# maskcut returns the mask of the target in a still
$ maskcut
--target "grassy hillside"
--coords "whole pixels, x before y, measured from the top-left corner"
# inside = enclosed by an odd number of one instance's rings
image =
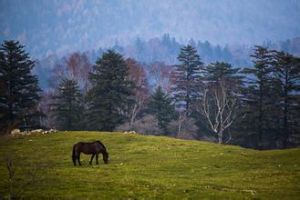
[[[115,133],[79,132],[65,132],[46,135],[24,136],[17,138],[0,138],[0,195],[4,196],[8,194],[9,187],[8,176],[3,157],[9,154],[13,159],[16,170],[13,185],[14,191],[26,199],[43,199],[47,198],[64,199],[297,199],[300,195],[300,149],[269,151],[256,151],[228,145],[221,145],[204,142],[179,140],[165,137],[156,137]],[[89,156],[85,155],[81,157],[83,167],[74,167],[71,161],[71,153],[72,145],[79,141],[92,141],[100,140],[106,145],[110,155],[110,161],[109,165],[104,165],[101,156],[100,165],[88,166]]]

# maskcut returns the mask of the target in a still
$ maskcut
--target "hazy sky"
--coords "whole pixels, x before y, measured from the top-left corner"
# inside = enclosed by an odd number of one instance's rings
[[[167,33],[181,41],[185,41],[191,38],[203,41],[207,40],[215,44],[259,43],[268,40],[283,40],[300,36],[300,0],[68,0],[0,0],[0,41],[8,39],[16,39],[21,41],[33,55],[38,57],[54,52],[58,53],[66,51],[96,49],[102,46],[109,46],[114,44],[117,39],[121,43],[128,43],[138,36],[147,39]]]

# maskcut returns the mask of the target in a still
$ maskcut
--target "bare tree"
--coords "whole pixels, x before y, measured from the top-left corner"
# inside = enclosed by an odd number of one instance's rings
[[[159,135],[164,133],[163,130],[161,130],[158,124],[158,121],[155,116],[151,115],[146,115],[141,118],[136,120],[131,124],[128,122],[125,123],[116,127],[116,131],[126,131],[131,130],[135,131],[140,134],[149,135]]]
[[[178,125],[177,136],[180,136],[182,133],[182,127],[183,123],[187,118],[186,112],[184,111],[180,112],[179,111],[178,121]]]
[[[177,138],[192,139],[196,138],[196,135],[198,128],[195,124],[195,119],[191,118],[192,117],[187,117],[187,115],[185,111],[179,111],[178,116],[179,117],[175,120],[173,120],[169,123],[168,128],[170,131],[171,132],[176,133],[176,136]]]
[[[82,53],[75,52],[63,58],[62,58],[60,62],[56,63],[55,64],[50,75],[49,83],[52,88],[56,88],[62,80],[66,78],[73,79],[77,81],[81,90],[85,93],[86,93],[89,88],[90,87],[88,78],[89,74],[92,70],[92,65],[89,60],[86,54]]]
[[[204,89],[203,96],[202,100],[198,103],[198,109],[207,121],[209,128],[216,134],[218,139],[218,143],[223,143],[223,137],[224,131],[232,125],[236,118],[237,109],[238,101],[238,97],[227,85],[226,80],[220,80],[213,84],[208,84],[208,86]]]
[[[89,88],[90,87],[88,78],[89,74],[92,70],[92,65],[89,60],[86,54],[82,53],[83,54],[76,52],[72,54],[71,54],[65,61],[68,74],[69,74],[70,78],[74,79],[78,82],[79,86],[83,91],[85,94]]]
[[[126,59],[126,63],[129,69],[129,80],[131,80],[135,85],[133,100],[133,105],[132,103],[131,108],[128,114],[129,122],[129,128],[132,129],[132,127],[136,119],[138,114],[144,109],[147,103],[148,97],[149,99],[149,94],[147,82],[146,74],[144,70],[140,64],[139,64],[134,60],[130,58]]]
[[[156,88],[160,86],[166,93],[169,93],[170,91],[172,70],[173,66],[169,65],[164,64],[166,63],[160,62],[155,62],[151,64],[150,64],[148,68],[150,69],[149,72],[150,76],[153,78],[155,83],[154,88]]]

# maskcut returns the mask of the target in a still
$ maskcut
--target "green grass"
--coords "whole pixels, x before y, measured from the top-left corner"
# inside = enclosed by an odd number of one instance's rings
[[[9,188],[8,175],[3,159],[7,154],[12,156],[16,171],[13,183],[13,188],[20,197],[27,199],[300,199],[300,149],[279,150],[271,151],[257,151],[229,145],[221,145],[205,142],[180,140],[172,138],[123,134],[118,133],[80,132],[60,132],[56,134],[28,136],[24,136],[17,138],[0,138],[0,195],[7,197]],[[72,145],[79,141],[100,140],[106,145],[110,155],[110,161],[109,165],[104,165],[101,156],[100,165],[89,166],[88,162],[91,156],[85,155],[81,157],[83,167],[74,167],[71,161],[71,153]]]

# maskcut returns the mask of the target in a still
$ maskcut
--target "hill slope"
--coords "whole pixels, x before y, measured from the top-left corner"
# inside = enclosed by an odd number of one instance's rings
[[[11,155],[16,170],[13,182],[13,190],[21,197],[33,199],[49,198],[62,199],[191,199],[296,199],[300,196],[300,161],[299,157],[300,149],[296,149],[272,151],[256,151],[233,146],[220,145],[204,142],[178,140],[173,138],[132,135],[116,133],[78,132],[64,132],[48,135],[40,135],[15,138],[0,138],[0,196],[7,196],[9,188],[8,175],[2,158],[6,155]],[[106,165],[101,161],[99,166],[88,166],[89,156],[83,155],[81,158],[83,167],[74,167],[71,161],[71,149],[73,144],[79,141],[91,141],[100,140],[106,145],[110,155],[110,163]]]

